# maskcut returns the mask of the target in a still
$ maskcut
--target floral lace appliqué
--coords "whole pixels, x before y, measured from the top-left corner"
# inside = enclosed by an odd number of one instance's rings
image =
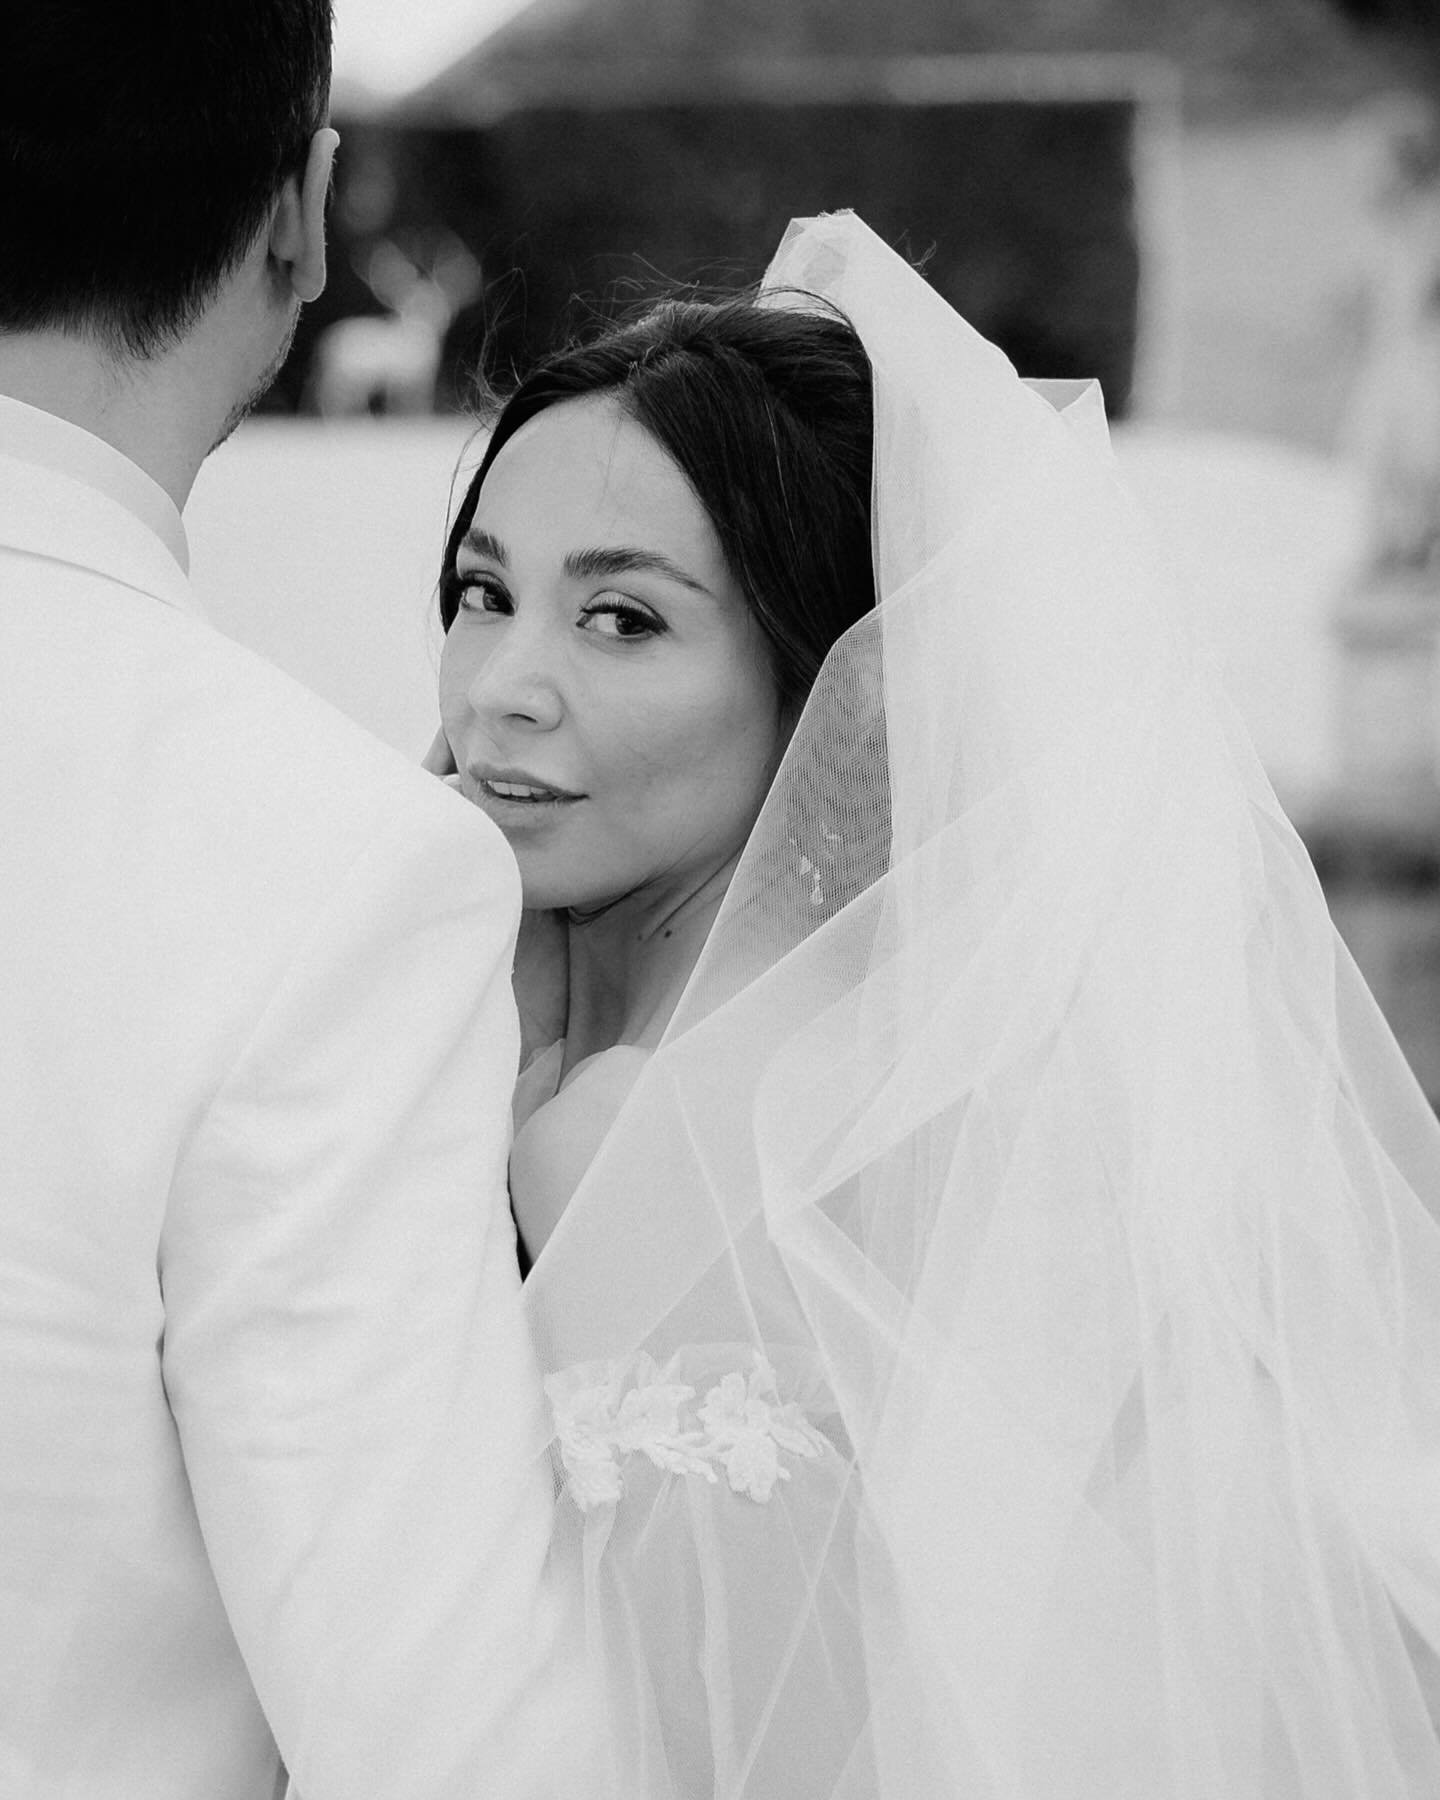
[[[631,1363],[575,1365],[546,1379],[568,1490],[582,1510],[618,1501],[624,1488],[623,1465],[626,1456],[643,1453],[657,1468],[678,1475],[695,1475],[715,1484],[722,1469],[733,1492],[768,1503],[777,1480],[792,1479],[779,1452],[807,1458],[820,1456],[826,1441],[795,1402],[781,1403],[774,1370],[757,1351],[751,1372],[727,1372],[697,1406],[695,1387],[667,1380],[648,1354]]]

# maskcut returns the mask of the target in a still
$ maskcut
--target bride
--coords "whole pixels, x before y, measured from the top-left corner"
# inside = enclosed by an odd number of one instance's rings
[[[528,1039],[510,1171],[529,1313],[553,1410],[557,1559],[583,1596],[586,1658],[604,1687],[602,1794],[977,1800],[1380,1800],[1440,1793],[1440,1752],[1428,1709],[1440,1647],[1440,1233],[1440,1134],[1328,919],[1312,870],[1190,634],[1166,566],[1113,474],[1097,392],[1029,386],[851,215],[793,225],[756,300],[670,305],[541,365],[507,402],[454,523],[442,579],[441,768],[499,823],[517,854],[529,909],[516,974]]]

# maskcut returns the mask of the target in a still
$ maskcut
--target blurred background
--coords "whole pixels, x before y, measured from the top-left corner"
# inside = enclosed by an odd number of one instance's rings
[[[305,313],[290,361],[266,404],[204,468],[187,513],[197,588],[215,620],[407,753],[419,756],[434,731],[434,584],[453,490],[478,455],[472,404],[480,374],[502,383],[540,347],[677,279],[724,287],[756,280],[790,217],[851,205],[1030,376],[1098,376],[1129,482],[1168,538],[1277,790],[1310,845],[1335,915],[1434,1104],[1440,1104],[1440,243],[1440,0],[844,0],[336,0],[335,121],[342,133],[327,294]]]

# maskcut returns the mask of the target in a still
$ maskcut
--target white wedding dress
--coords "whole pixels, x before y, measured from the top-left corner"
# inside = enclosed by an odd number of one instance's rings
[[[1098,397],[1036,393],[859,221],[842,214],[792,226],[766,282],[833,300],[856,324],[876,370],[876,610],[830,656],[678,1013],[524,1289],[555,1418],[556,1562],[580,1599],[604,1742],[594,1792],[635,1800],[841,1800],[1417,1800],[1440,1793],[1440,1756],[1425,1699],[1440,1641],[1440,1232],[1440,1133],[1329,921],[1313,872],[1187,628],[1183,597],[1113,472]]]

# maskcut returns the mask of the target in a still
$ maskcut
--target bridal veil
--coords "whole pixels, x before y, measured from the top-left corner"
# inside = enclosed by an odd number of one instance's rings
[[[771,304],[834,303],[854,322],[875,368],[875,610],[829,656],[673,1024],[525,1287],[556,1426],[556,1560],[583,1593],[587,1665],[603,1679],[608,1760],[597,1793],[783,1800],[1411,1800],[1440,1793],[1440,1753],[1429,1713],[1440,1649],[1440,1232],[1440,1132],[1330,923],[1313,871],[1188,629],[1183,596],[1113,471],[1098,396],[1037,392],[859,221],[841,214],[792,225],[765,281]]]

